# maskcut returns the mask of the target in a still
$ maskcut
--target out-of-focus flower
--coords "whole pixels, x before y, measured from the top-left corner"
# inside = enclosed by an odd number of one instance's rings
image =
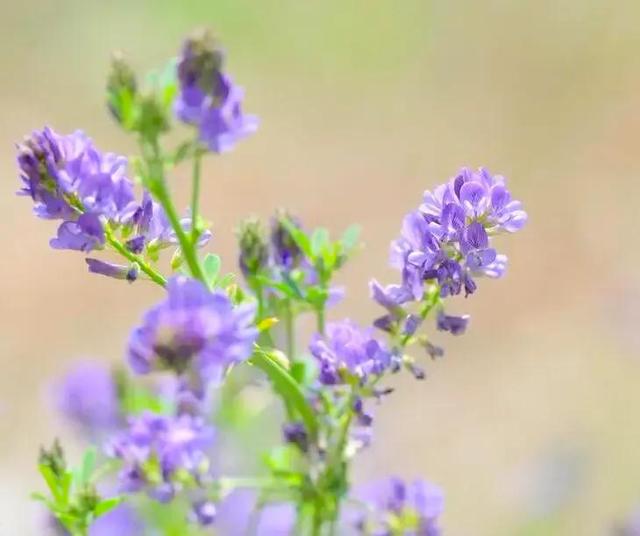
[[[209,150],[219,153],[232,149],[237,142],[255,131],[259,122],[254,116],[245,115],[242,110],[243,90],[232,82],[231,78],[223,72],[224,55],[208,33],[185,40],[178,64],[179,94],[175,104],[175,112],[180,121],[197,126],[200,140]]]
[[[107,434],[113,432],[122,421],[122,416],[119,409],[117,389],[112,371],[102,363],[90,361],[77,363],[54,387],[54,392],[57,408],[66,419],[90,437],[95,438],[103,437]]]
[[[319,379],[321,383],[329,385],[343,383],[345,373],[354,376],[364,383],[370,375],[378,375],[391,366],[393,355],[374,337],[371,328],[363,328],[349,320],[327,324],[325,336],[315,335],[310,345],[310,351],[317,360],[319,365]]]
[[[144,523],[131,507],[123,503],[104,515],[96,519],[92,524],[89,530],[89,536],[138,536],[145,533]]]
[[[444,312],[440,311],[437,320],[437,326],[439,330],[449,332],[453,335],[459,335],[465,333],[469,320],[469,315],[458,316],[450,315],[446,315]]]
[[[187,487],[199,487],[209,478],[210,464],[206,451],[211,446],[214,436],[213,429],[206,425],[203,419],[187,415],[172,417],[158,415],[147,412],[139,416],[131,418],[128,427],[107,445],[107,455],[120,459],[123,465],[119,477],[120,486],[123,492],[132,493],[144,491],[159,502],[169,502],[178,490]]]
[[[423,480],[416,480],[410,483],[406,483],[402,480],[397,478],[391,478],[386,480],[371,484],[354,494],[358,499],[367,503],[370,509],[368,513],[363,513],[356,516],[355,525],[361,534],[392,534],[412,536],[441,536],[441,530],[438,523],[438,519],[443,511],[444,501],[441,489]]]
[[[197,371],[204,380],[218,378],[230,364],[246,360],[250,355],[258,332],[253,324],[255,309],[253,304],[234,305],[223,291],[210,292],[202,282],[182,276],[175,276],[169,280],[167,287],[167,298],[146,313],[142,325],[134,330],[130,338],[128,351],[130,364],[135,371],[142,374],[157,370],[172,370],[179,374],[191,370]]]
[[[243,534],[249,532],[258,536],[290,536],[295,527],[296,515],[295,506],[290,503],[268,503],[260,507],[257,506],[257,497],[255,492],[250,490],[235,490],[218,505],[218,514],[214,525],[219,534],[228,535]]]

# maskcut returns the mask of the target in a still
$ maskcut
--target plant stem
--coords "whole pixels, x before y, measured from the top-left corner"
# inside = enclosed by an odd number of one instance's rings
[[[192,197],[191,202],[191,217],[192,221],[191,228],[191,241],[195,249],[197,247],[197,243],[200,233],[198,226],[199,209],[200,187],[201,165],[201,153],[199,149],[196,149],[193,159]]]
[[[170,223],[177,237],[183,255],[186,261],[190,271],[194,278],[205,281],[204,275],[198,259],[196,247],[187,236],[182,226],[168,190],[164,173],[164,163],[157,137],[147,140],[141,140],[141,144],[142,152],[149,168],[148,187],[151,192],[163,208]],[[150,155],[148,149],[150,149]]]
[[[194,278],[204,282],[205,278],[200,265],[194,245],[187,236],[182,226],[168,191],[164,177],[162,177],[158,182],[155,187],[154,193],[156,194],[156,198],[163,208],[172,227],[175,232],[183,254],[190,271]]]
[[[295,359],[296,348],[294,317],[290,300],[287,300],[284,307],[285,334],[286,340],[286,350],[289,360],[293,362]]]
[[[112,232],[109,228],[105,226],[105,233],[107,242],[119,253],[131,262],[136,263],[144,273],[148,275],[150,279],[161,286],[166,286],[166,279],[146,262],[142,257],[131,252],[119,241],[114,237]]]

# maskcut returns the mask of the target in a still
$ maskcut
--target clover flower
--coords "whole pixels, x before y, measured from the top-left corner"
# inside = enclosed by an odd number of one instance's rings
[[[207,451],[214,439],[214,432],[201,418],[188,415],[172,417],[146,412],[130,419],[128,428],[122,432],[107,445],[106,451],[109,456],[121,460],[122,468],[119,474],[119,483],[122,491],[128,493],[145,492],[151,497],[160,502],[169,502],[178,491],[184,488],[198,488],[209,479],[210,466]]]
[[[233,148],[238,141],[257,130],[257,118],[242,113],[242,101],[244,97],[244,91],[233,83],[230,77],[222,71],[225,56],[208,33],[185,40],[178,64],[179,93],[175,103],[175,112],[180,121],[197,126],[200,140],[209,150],[218,153],[225,152]]]
[[[363,383],[367,381],[369,376],[377,376],[390,367],[393,361],[393,355],[374,337],[371,328],[363,328],[349,320],[327,324],[325,337],[316,333],[308,349],[319,363],[319,381],[326,385],[331,385],[344,383],[347,376],[351,375]]]
[[[142,325],[134,330],[129,341],[129,361],[134,371],[143,374],[156,370],[172,370],[179,374],[192,370],[196,372],[205,380],[218,378],[230,364],[246,360],[250,355],[258,332],[252,324],[256,309],[250,304],[235,306],[223,291],[211,292],[202,282],[182,276],[175,276],[168,281],[166,299],[145,313]]]
[[[366,502],[370,508],[370,513],[356,517],[356,528],[363,534],[391,534],[421,536],[441,536],[441,530],[438,523],[438,519],[443,511],[444,501],[441,489],[423,480],[415,480],[409,484],[398,478],[391,478],[370,485],[357,494],[359,499]]]

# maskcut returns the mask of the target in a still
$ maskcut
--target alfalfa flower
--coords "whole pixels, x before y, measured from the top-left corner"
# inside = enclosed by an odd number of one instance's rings
[[[212,292],[200,281],[181,276],[175,276],[167,283],[167,298],[144,314],[142,325],[135,329],[130,337],[128,351],[130,364],[136,372],[143,374],[156,370],[172,370],[179,374],[192,370],[206,380],[217,378],[232,364],[246,360],[251,354],[257,331],[253,324],[256,308],[251,304],[234,305],[223,291]]]
[[[257,130],[257,119],[253,116],[245,115],[242,110],[242,103],[244,96],[243,89],[234,84],[230,76],[223,72],[224,54],[208,32],[200,35],[187,39],[184,43],[178,65],[179,93],[175,103],[175,112],[180,120],[197,127],[200,141],[210,150],[217,153],[225,152],[231,149],[238,141]]]

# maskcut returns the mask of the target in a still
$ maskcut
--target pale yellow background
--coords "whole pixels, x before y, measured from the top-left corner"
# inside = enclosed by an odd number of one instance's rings
[[[31,217],[29,200],[12,196],[17,187],[13,143],[31,130],[48,123],[64,133],[81,126],[104,148],[129,154],[135,148],[104,112],[103,81],[111,49],[124,49],[140,70],[154,67],[176,52],[182,35],[197,25],[213,25],[228,47],[230,72],[247,88],[246,108],[261,117],[261,131],[230,155],[206,160],[203,203],[214,224],[213,247],[233,270],[236,252],[233,228],[241,216],[267,215],[277,206],[289,206],[311,225],[326,224],[335,233],[354,221],[363,224],[366,246],[340,277],[349,289],[348,299],[333,315],[348,315],[366,323],[379,311],[367,300],[367,279],[373,275],[390,282],[397,275],[387,268],[387,250],[405,212],[419,204],[422,192],[451,176],[462,165],[484,165],[509,177],[513,193],[524,201],[531,220],[522,234],[501,239],[499,246],[511,259],[505,280],[483,282],[473,299],[456,301],[454,309],[472,313],[471,329],[462,339],[440,338],[447,348],[447,358],[430,367],[426,383],[400,378],[397,392],[379,409],[375,446],[363,456],[357,470],[359,480],[391,473],[426,476],[446,489],[445,534],[455,536],[599,535],[640,500],[640,328],[637,321],[640,302],[640,161],[640,3],[600,0],[484,1],[354,0],[102,1],[0,1],[0,244],[0,536],[40,534],[37,511],[27,494],[38,485],[34,462],[39,444],[65,431],[48,408],[47,382],[80,356],[122,360],[128,330],[160,292],[143,282],[131,286],[87,274],[81,254],[48,249],[55,225]],[[172,178],[182,200],[187,200],[188,169]]]

